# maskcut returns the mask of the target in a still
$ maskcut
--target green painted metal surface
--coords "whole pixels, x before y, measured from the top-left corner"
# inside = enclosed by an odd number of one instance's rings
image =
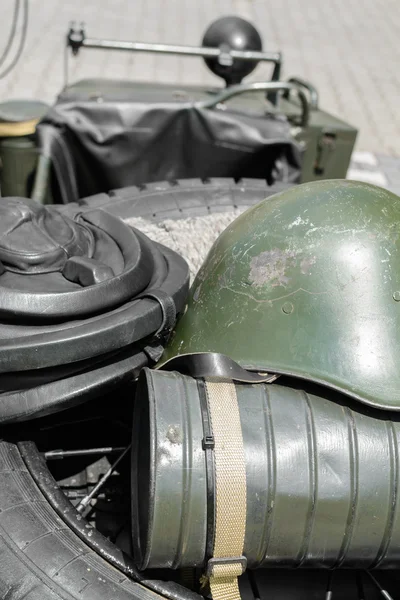
[[[395,568],[399,564],[400,530],[399,478],[400,422],[397,414],[386,415],[345,398],[340,394],[314,386],[300,384],[299,389],[284,385],[280,384],[235,384],[243,439],[247,495],[246,506],[246,526],[243,552],[249,567]],[[204,387],[194,379],[179,373],[144,368],[135,401],[133,468],[132,476],[134,556],[140,568],[179,568],[183,566],[199,566],[207,561],[206,541],[214,536],[214,518],[207,505],[207,492],[215,504],[215,492],[205,480],[210,469],[202,443],[204,434],[201,405]],[[316,395],[306,388],[314,388]]]
[[[400,410],[400,372],[397,354],[400,342],[400,198],[382,189],[360,182],[332,180],[303,184],[270,198],[249,209],[228,227],[215,243],[193,284],[187,309],[178,324],[162,361],[179,354],[211,351],[226,354],[248,369],[282,373],[322,383],[371,405]]]
[[[32,189],[38,158],[38,152],[34,135],[23,133],[17,129],[18,136],[14,132],[0,138],[0,187],[2,196],[12,196],[29,197]],[[31,128],[33,133],[35,120],[39,120],[47,111],[49,106],[43,102],[27,99],[25,100],[12,100],[0,103],[0,123],[9,126],[9,131],[13,131],[13,125]],[[46,187],[43,194],[43,200],[49,201],[50,192]]]
[[[248,92],[230,99],[226,104],[226,109],[259,116],[261,118],[269,113],[284,115],[293,126],[293,134],[304,150],[301,182],[338,178],[345,178],[346,176],[357,135],[357,129],[345,122],[311,104],[309,122],[306,127],[297,126],[302,109],[298,100],[293,94],[288,98],[281,98],[277,108],[266,101],[264,92]],[[219,88],[205,88],[201,86],[194,86],[124,81],[114,81],[102,79],[87,79],[72,84],[62,91],[59,101],[63,102],[71,99],[94,100],[99,98],[109,101],[133,100],[147,102],[193,102],[211,99],[223,90]]]
[[[317,106],[310,109],[310,115],[307,127],[294,129],[293,133],[295,138],[304,148],[301,182],[316,181],[327,179],[345,178],[347,173],[357,136],[357,129],[340,119],[322,110]],[[297,99],[291,97],[287,99],[282,99],[278,109],[287,117],[290,122],[294,122],[298,119],[302,109]]]
[[[6,138],[0,139],[1,182],[1,196],[12,196],[29,197],[33,182],[38,156],[38,152],[34,141],[31,136],[23,136],[25,137]]]

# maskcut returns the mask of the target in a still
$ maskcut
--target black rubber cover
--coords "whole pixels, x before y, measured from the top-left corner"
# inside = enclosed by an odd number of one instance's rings
[[[136,376],[141,368],[155,359],[154,349],[146,353],[146,347],[159,346],[173,326],[177,314],[183,309],[188,289],[188,268],[186,262],[173,251],[151,241],[140,232],[124,224],[122,220],[98,208],[84,210],[80,207],[44,207],[29,199],[17,198],[3,198],[0,207],[0,423],[32,418],[71,406]]]
[[[158,301],[147,296],[140,299],[134,297],[124,304],[101,314],[83,319],[49,323],[38,323],[26,322],[14,323],[2,322],[0,330],[0,372],[4,373],[24,370],[41,369],[83,360],[104,354],[112,350],[124,347],[152,335],[159,330],[163,322],[163,312]],[[179,312],[183,307],[186,297],[188,285],[187,265],[184,260],[171,250],[152,244],[151,248],[156,266],[146,290],[161,289],[172,297]]]
[[[49,319],[43,325],[34,320],[21,326],[8,322],[1,327],[9,332],[9,337],[0,341],[0,422],[4,423],[23,420],[66,408],[111,387],[134,377],[139,366],[145,366],[145,360],[156,361],[159,355],[157,347],[144,350],[137,341],[159,329],[164,319],[162,307],[156,299],[148,296],[107,312],[102,317],[96,316],[81,320],[51,324]],[[165,182],[147,184],[142,189],[135,187],[125,188],[87,198],[82,201],[83,206],[71,205],[52,209],[56,218],[58,214],[73,220],[85,209],[85,217],[99,213],[99,208],[123,219],[136,216],[155,221],[201,216],[231,210],[236,207],[245,209],[266,197],[288,188],[287,183],[268,186],[265,180],[242,180],[222,179],[204,180],[194,179],[171,183]],[[153,292],[157,288],[173,297],[177,310],[184,305],[186,290],[186,264],[170,250],[151,243],[150,248],[155,266],[155,274],[149,286]],[[16,372],[18,370],[18,388],[16,389]],[[136,232],[137,240],[141,241],[140,233]],[[93,359],[96,347],[99,355]],[[104,350],[112,347],[112,354]],[[22,374],[20,364],[25,370]],[[135,352],[139,353],[136,361]]]
[[[138,231],[133,230],[120,220],[101,210],[76,210],[74,214],[64,215],[61,209],[43,207],[28,199],[8,198],[0,203],[0,292],[1,296],[0,319],[0,373],[46,368],[84,360],[127,346],[157,332],[163,323],[163,313],[157,300],[151,298],[150,291],[161,290],[172,298],[179,312],[184,303],[187,286],[187,268],[185,262],[173,252],[158,246]],[[138,296],[144,294],[145,298],[138,302]]]
[[[0,424],[5,424],[28,420],[40,417],[69,408],[95,397],[112,391],[121,385],[136,379],[142,368],[152,363],[144,346],[133,345],[119,351],[90,361],[84,361],[85,366],[77,362],[76,371],[59,368],[44,371],[55,379],[43,383],[41,379],[42,371],[35,375],[30,372],[28,382],[23,381],[25,373],[12,374],[7,376],[7,382],[10,388],[0,394]],[[16,376],[19,389],[12,389],[16,384]],[[21,389],[21,380],[27,387]]]
[[[31,319],[39,323],[91,315],[108,310],[127,301],[145,289],[148,284],[154,269],[154,257],[146,239],[114,217],[96,209],[67,215],[55,207],[44,207],[32,200],[21,198],[5,198],[0,205],[0,288],[1,294],[0,319],[14,322],[23,319]]]

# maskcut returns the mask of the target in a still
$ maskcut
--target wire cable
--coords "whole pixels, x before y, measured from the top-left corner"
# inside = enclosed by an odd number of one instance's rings
[[[9,36],[2,54],[0,57],[0,66],[2,65],[8,56],[15,37],[17,23],[20,5],[20,0],[15,0],[13,18]]]
[[[16,54],[10,65],[3,70],[0,74],[0,79],[1,79],[8,75],[17,64],[22,54],[26,39],[27,30],[28,24],[28,0],[23,0],[23,6],[22,27],[20,41],[18,49]]]

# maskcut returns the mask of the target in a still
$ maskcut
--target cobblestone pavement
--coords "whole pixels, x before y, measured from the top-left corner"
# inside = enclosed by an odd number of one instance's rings
[[[321,107],[357,126],[360,131],[356,150],[376,154],[375,164],[364,165],[374,172],[387,170],[385,177],[389,183],[399,174],[394,184],[400,189],[400,168],[396,160],[384,156],[400,157],[400,44],[397,39],[400,28],[400,9],[399,0],[291,0],[112,0],[30,0],[30,18],[28,36],[23,58],[11,74],[0,82],[0,100],[16,97],[33,97],[52,102],[63,84],[63,41],[69,21],[73,19],[86,21],[88,36],[159,42],[198,44],[208,24],[217,17],[226,14],[236,14],[253,21],[262,35],[265,49],[284,51],[284,76],[297,75],[310,80],[319,90]],[[206,84],[218,82],[200,59],[119,53],[88,50],[71,62],[71,80],[89,76]],[[0,0],[0,54],[10,26],[13,0]],[[250,78],[259,80],[269,76],[269,66],[262,64]],[[366,171],[358,163],[354,167],[355,171]]]
[[[360,151],[354,151],[351,163],[347,175],[349,179],[364,181],[390,190],[400,196],[400,159],[396,157],[392,157],[384,155]]]

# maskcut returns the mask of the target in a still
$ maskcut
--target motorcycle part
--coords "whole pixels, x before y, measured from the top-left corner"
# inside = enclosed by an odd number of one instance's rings
[[[217,58],[204,58],[209,69],[216,75],[224,79],[227,86],[241,83],[242,79],[248,75],[256,68],[258,61],[245,61],[238,59],[234,60],[231,56],[231,50],[238,50],[244,52],[262,52],[262,40],[256,28],[249,22],[239,17],[233,16],[226,16],[218,19],[212,23],[207,29],[203,37],[202,46],[213,48],[217,48],[221,51],[221,55]],[[275,79],[279,79],[279,75]]]
[[[175,55],[204,57],[206,61],[211,59],[211,65],[217,63],[221,65],[228,63],[233,64],[233,73],[236,78],[239,73],[251,73],[259,61],[270,62],[274,64],[274,68],[272,80],[279,80],[282,57],[280,52],[263,52],[260,36],[251,24],[244,20],[236,17],[225,17],[228,27],[223,24],[223,40],[217,31],[221,29],[220,19],[211,24],[204,37],[202,46],[175,45],[88,38],[83,24],[71,23],[67,36],[67,43],[65,49],[65,69],[64,73],[65,87],[68,83],[69,72],[68,65],[68,49],[71,48],[72,56],[77,56],[80,49],[84,48],[114,50],[134,52],[144,52]],[[206,47],[204,42],[207,35],[211,45]],[[222,39],[220,43],[216,47],[216,41]]]
[[[121,351],[99,358],[86,361],[84,367],[79,363],[75,364],[73,368],[55,368],[39,370],[29,375],[28,382],[24,380],[24,372],[14,372],[5,376],[1,376],[2,388],[0,396],[0,424],[13,423],[28,420],[64,410],[114,390],[118,386],[129,383],[136,379],[143,367],[153,361],[147,349],[144,344],[133,344]]]
[[[198,108],[206,108],[210,109],[215,107],[238,95],[251,92],[264,91],[269,93],[281,91],[289,92],[290,91],[295,92],[299,100],[302,109],[299,125],[302,127],[307,127],[309,118],[309,103],[306,95],[301,87],[288,82],[276,82],[254,82],[238,85],[233,85],[210,99],[197,103]]]
[[[112,474],[114,470],[131,448],[129,445],[120,455],[110,467],[97,484],[79,503],[76,507],[77,512],[82,513],[87,507],[90,503],[99,493],[101,488],[104,484],[109,478]]]
[[[350,568],[355,569],[398,568],[400,536],[399,484],[397,476],[399,467],[400,425],[398,416],[366,408],[359,404],[348,405],[340,394],[319,388],[309,392],[286,386],[273,384],[234,384],[243,440],[247,509],[243,552],[249,568],[261,567]],[[228,424],[233,408],[224,412],[224,405],[220,396],[214,408],[210,408],[210,386],[226,385],[211,380],[204,382],[174,372],[152,371],[145,367],[139,379],[134,412],[132,467],[132,512],[134,555],[139,568],[202,566],[212,557],[218,519],[218,477],[238,475],[240,471],[231,463],[223,465],[222,474],[215,455],[210,462],[207,455],[220,443],[227,453],[234,445],[227,441],[234,427],[228,428],[226,440],[215,426],[215,409],[222,424]],[[235,506],[240,494],[227,494],[225,511],[229,516],[229,497]],[[204,397],[209,404],[205,410]]]
[[[102,455],[109,454],[116,452],[121,452],[125,450],[123,447],[105,447],[101,448],[93,448],[77,450],[61,450],[63,449],[49,451],[44,454],[45,460],[57,460],[65,458],[77,457],[100,454]]]
[[[141,187],[131,186],[113,190],[106,194],[101,193],[81,199],[82,205],[92,208],[101,208],[105,211],[128,222],[137,218],[156,223],[168,220],[194,219],[210,215],[238,210],[242,212],[264,199],[289,188],[291,184],[279,183],[269,186],[264,179],[241,179],[237,181],[229,178],[212,178],[207,180],[195,179],[186,179],[174,181],[162,181],[146,184]]]

